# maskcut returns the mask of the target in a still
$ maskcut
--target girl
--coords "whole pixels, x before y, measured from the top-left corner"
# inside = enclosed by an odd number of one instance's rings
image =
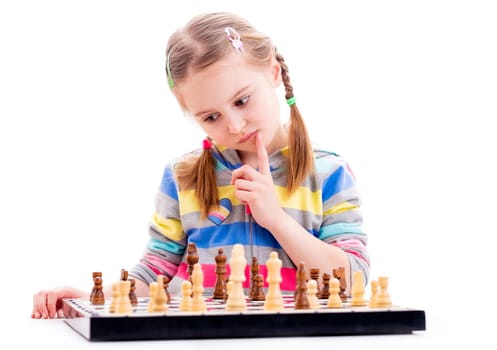
[[[361,228],[360,200],[354,178],[344,159],[329,151],[313,148],[297,106],[286,63],[269,38],[258,31],[244,19],[229,13],[212,13],[197,16],[171,36],[166,49],[166,73],[170,88],[183,110],[195,120],[206,135],[202,148],[172,161],[165,170],[156,199],[156,210],[150,222],[150,238],[142,260],[128,272],[136,281],[136,295],[148,296],[148,284],[157,280],[157,275],[164,275],[170,280],[169,291],[179,293],[181,282],[188,278],[186,254],[189,243],[195,243],[204,274],[206,294],[215,286],[215,259],[221,247],[228,256],[236,243],[244,245],[246,255],[257,260],[261,274],[266,275],[266,262],[273,250],[281,260],[281,290],[289,292],[295,291],[296,267],[303,261],[307,267],[330,273],[333,269],[344,268],[347,287],[354,271],[362,271],[366,281],[369,275],[369,259],[366,246],[367,237]],[[61,314],[61,299],[87,297],[90,293],[69,287],[38,292],[34,297],[33,318],[51,318]],[[290,113],[289,124],[282,123],[277,91],[283,84]],[[245,288],[250,286],[250,269],[247,265]],[[105,293],[111,294],[107,286]]]

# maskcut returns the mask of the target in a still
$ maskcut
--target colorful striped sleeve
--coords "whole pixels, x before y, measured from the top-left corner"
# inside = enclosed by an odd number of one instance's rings
[[[329,153],[316,159],[317,169],[328,175],[323,180],[322,188],[323,220],[318,236],[322,240],[338,247],[347,253],[350,263],[351,273],[359,270],[363,272],[367,284],[369,278],[370,268],[370,260],[367,248],[367,236],[362,228],[362,218],[360,197],[357,187],[355,178],[347,163],[340,157],[334,154]]]
[[[155,211],[150,219],[149,230],[149,240],[145,248],[142,258],[137,265],[130,269],[129,274],[138,279],[142,280],[148,284],[157,280],[157,275],[161,274],[171,278],[175,275],[180,264],[186,248],[186,236],[181,224],[178,199],[178,189],[171,164],[166,167],[163,175],[158,192],[155,198]]]

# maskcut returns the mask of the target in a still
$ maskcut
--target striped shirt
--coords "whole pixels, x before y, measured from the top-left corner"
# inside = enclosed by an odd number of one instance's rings
[[[150,222],[149,233],[150,237],[141,261],[129,271],[130,275],[147,283],[156,281],[158,273],[170,278],[169,291],[174,294],[180,293],[181,283],[188,278],[186,255],[188,242],[195,243],[204,275],[204,292],[212,291],[216,281],[216,265],[215,258],[220,247],[227,257],[226,274],[230,274],[229,259],[232,247],[238,243],[243,244],[248,263],[245,270],[244,288],[250,288],[250,263],[253,256],[257,258],[260,273],[267,277],[266,263],[272,251],[276,251],[282,262],[280,287],[283,292],[296,290],[296,266],[269,231],[257,224],[246,211],[244,205],[236,198],[234,187],[231,183],[232,170],[243,166],[236,151],[212,146],[211,153],[216,161],[216,176],[219,198],[219,206],[210,212],[207,218],[201,219],[201,208],[193,190],[179,190],[174,171],[175,165],[184,158],[177,159],[166,166],[155,201],[155,211]],[[288,196],[286,168],[288,149],[284,148],[270,155],[269,160],[273,182],[283,210],[311,234],[323,241],[341,248],[348,256],[352,272],[359,270],[363,272],[366,283],[369,277],[369,258],[367,248],[367,236],[362,229],[362,217],[360,209],[360,199],[354,176],[344,159],[334,153],[318,149],[314,149],[314,161],[315,169],[292,195]]]

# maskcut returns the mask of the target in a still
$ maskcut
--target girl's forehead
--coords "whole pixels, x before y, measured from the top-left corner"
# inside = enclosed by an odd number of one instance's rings
[[[194,114],[205,109],[213,108],[216,104],[228,102],[235,97],[237,93],[246,87],[255,84],[262,72],[261,67],[251,64],[240,55],[230,55],[225,59],[221,60],[201,70],[191,72],[187,78],[177,86],[177,91],[181,99],[189,111]]]

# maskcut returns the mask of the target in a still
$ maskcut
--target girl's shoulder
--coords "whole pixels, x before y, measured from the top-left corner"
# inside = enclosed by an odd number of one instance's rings
[[[333,151],[325,149],[321,147],[313,147],[314,154],[314,158],[315,168],[316,172],[324,175],[332,173],[341,168],[345,169],[349,169],[346,159],[339,154]]]

